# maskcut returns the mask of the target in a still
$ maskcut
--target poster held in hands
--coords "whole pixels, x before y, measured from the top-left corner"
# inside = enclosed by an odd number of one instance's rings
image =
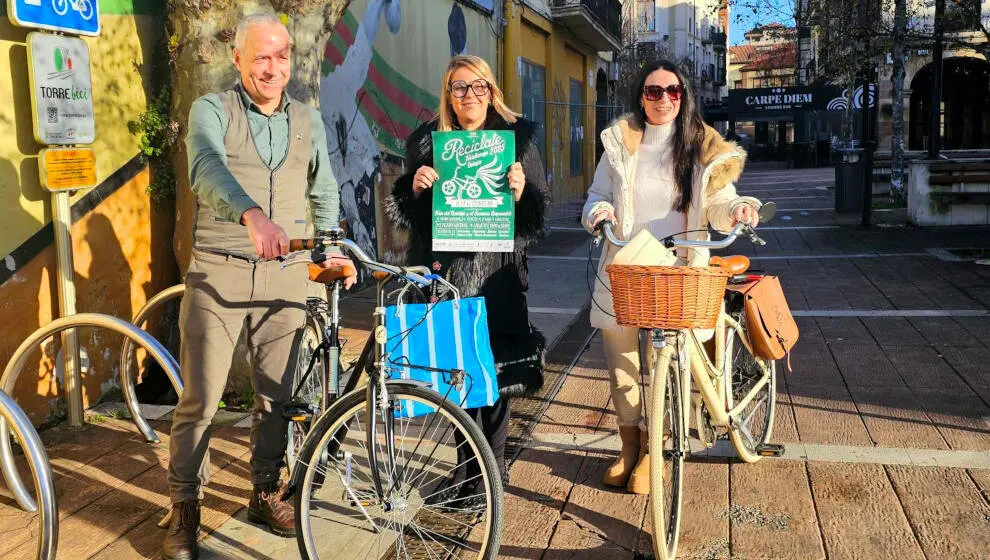
[[[515,158],[515,137],[512,131],[479,130],[469,131],[432,132],[434,166],[440,178],[433,184],[432,250],[437,251],[508,252],[514,251],[514,219],[515,203],[508,184],[507,173]]]

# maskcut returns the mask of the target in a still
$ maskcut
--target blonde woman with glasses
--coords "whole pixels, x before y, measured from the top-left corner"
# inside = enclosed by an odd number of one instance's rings
[[[526,293],[528,286],[527,247],[542,229],[549,204],[549,196],[543,163],[535,141],[536,125],[508,108],[488,64],[477,56],[465,55],[452,58],[444,74],[440,92],[440,104],[435,117],[417,128],[407,139],[405,161],[406,174],[398,179],[386,204],[386,210],[391,222],[409,233],[409,246],[403,262],[408,265],[426,265],[455,285],[463,297],[485,297],[491,343],[499,370],[500,398],[494,405],[468,411],[482,429],[491,446],[505,482],[507,478],[504,455],[508,426],[510,397],[533,393],[542,386],[542,353],[545,342],[541,334],[529,324]],[[433,165],[432,131],[508,130],[515,132],[516,160],[508,170],[508,183],[515,201],[514,252],[433,252],[432,247],[432,189],[439,176]],[[456,476],[471,480],[477,465],[468,465],[468,469]],[[473,494],[470,484],[464,484],[462,493]]]

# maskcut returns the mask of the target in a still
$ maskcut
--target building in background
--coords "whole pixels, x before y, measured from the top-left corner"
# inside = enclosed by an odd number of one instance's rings
[[[624,42],[633,46],[642,54],[639,58],[655,55],[679,64],[692,81],[699,109],[719,105],[726,93],[726,50],[729,16],[729,9],[725,0],[694,0],[690,2],[674,0],[627,0],[624,6],[624,15],[629,23],[625,29]]]
[[[554,201],[562,202],[585,193],[591,181],[597,161],[596,142],[600,131],[618,111],[610,95],[611,53],[620,49],[622,4],[617,0],[505,0],[502,69],[503,88],[508,106],[540,124],[539,140]]]

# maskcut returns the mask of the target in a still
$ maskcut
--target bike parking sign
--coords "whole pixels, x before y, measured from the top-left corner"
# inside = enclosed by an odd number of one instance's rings
[[[473,131],[433,132],[434,166],[439,176],[433,187],[433,251],[509,252],[514,250],[514,203],[506,175],[515,158],[515,140],[513,131]]]
[[[82,35],[97,36],[100,31],[100,25],[98,9],[98,0],[7,0],[9,18],[14,25]]]
[[[33,32],[28,34],[29,77],[34,118],[34,132],[37,142],[48,145],[91,144],[95,139],[95,120],[88,44],[81,38],[61,36],[42,32]]]

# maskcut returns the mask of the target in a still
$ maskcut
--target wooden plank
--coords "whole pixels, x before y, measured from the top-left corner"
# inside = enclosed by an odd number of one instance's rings
[[[983,500],[978,489],[964,470],[959,469],[888,466],[887,470],[909,521],[928,558],[951,558],[961,560],[986,558],[988,527],[990,523],[990,504]]]
[[[806,560],[826,558],[805,465],[801,462],[763,460],[754,464],[733,463],[731,467],[731,508],[725,513],[731,522],[732,556],[742,558],[790,558]]]
[[[900,560],[921,560],[925,558],[883,469],[880,465],[812,462],[807,465],[828,558],[836,560],[872,558],[896,558]]]

